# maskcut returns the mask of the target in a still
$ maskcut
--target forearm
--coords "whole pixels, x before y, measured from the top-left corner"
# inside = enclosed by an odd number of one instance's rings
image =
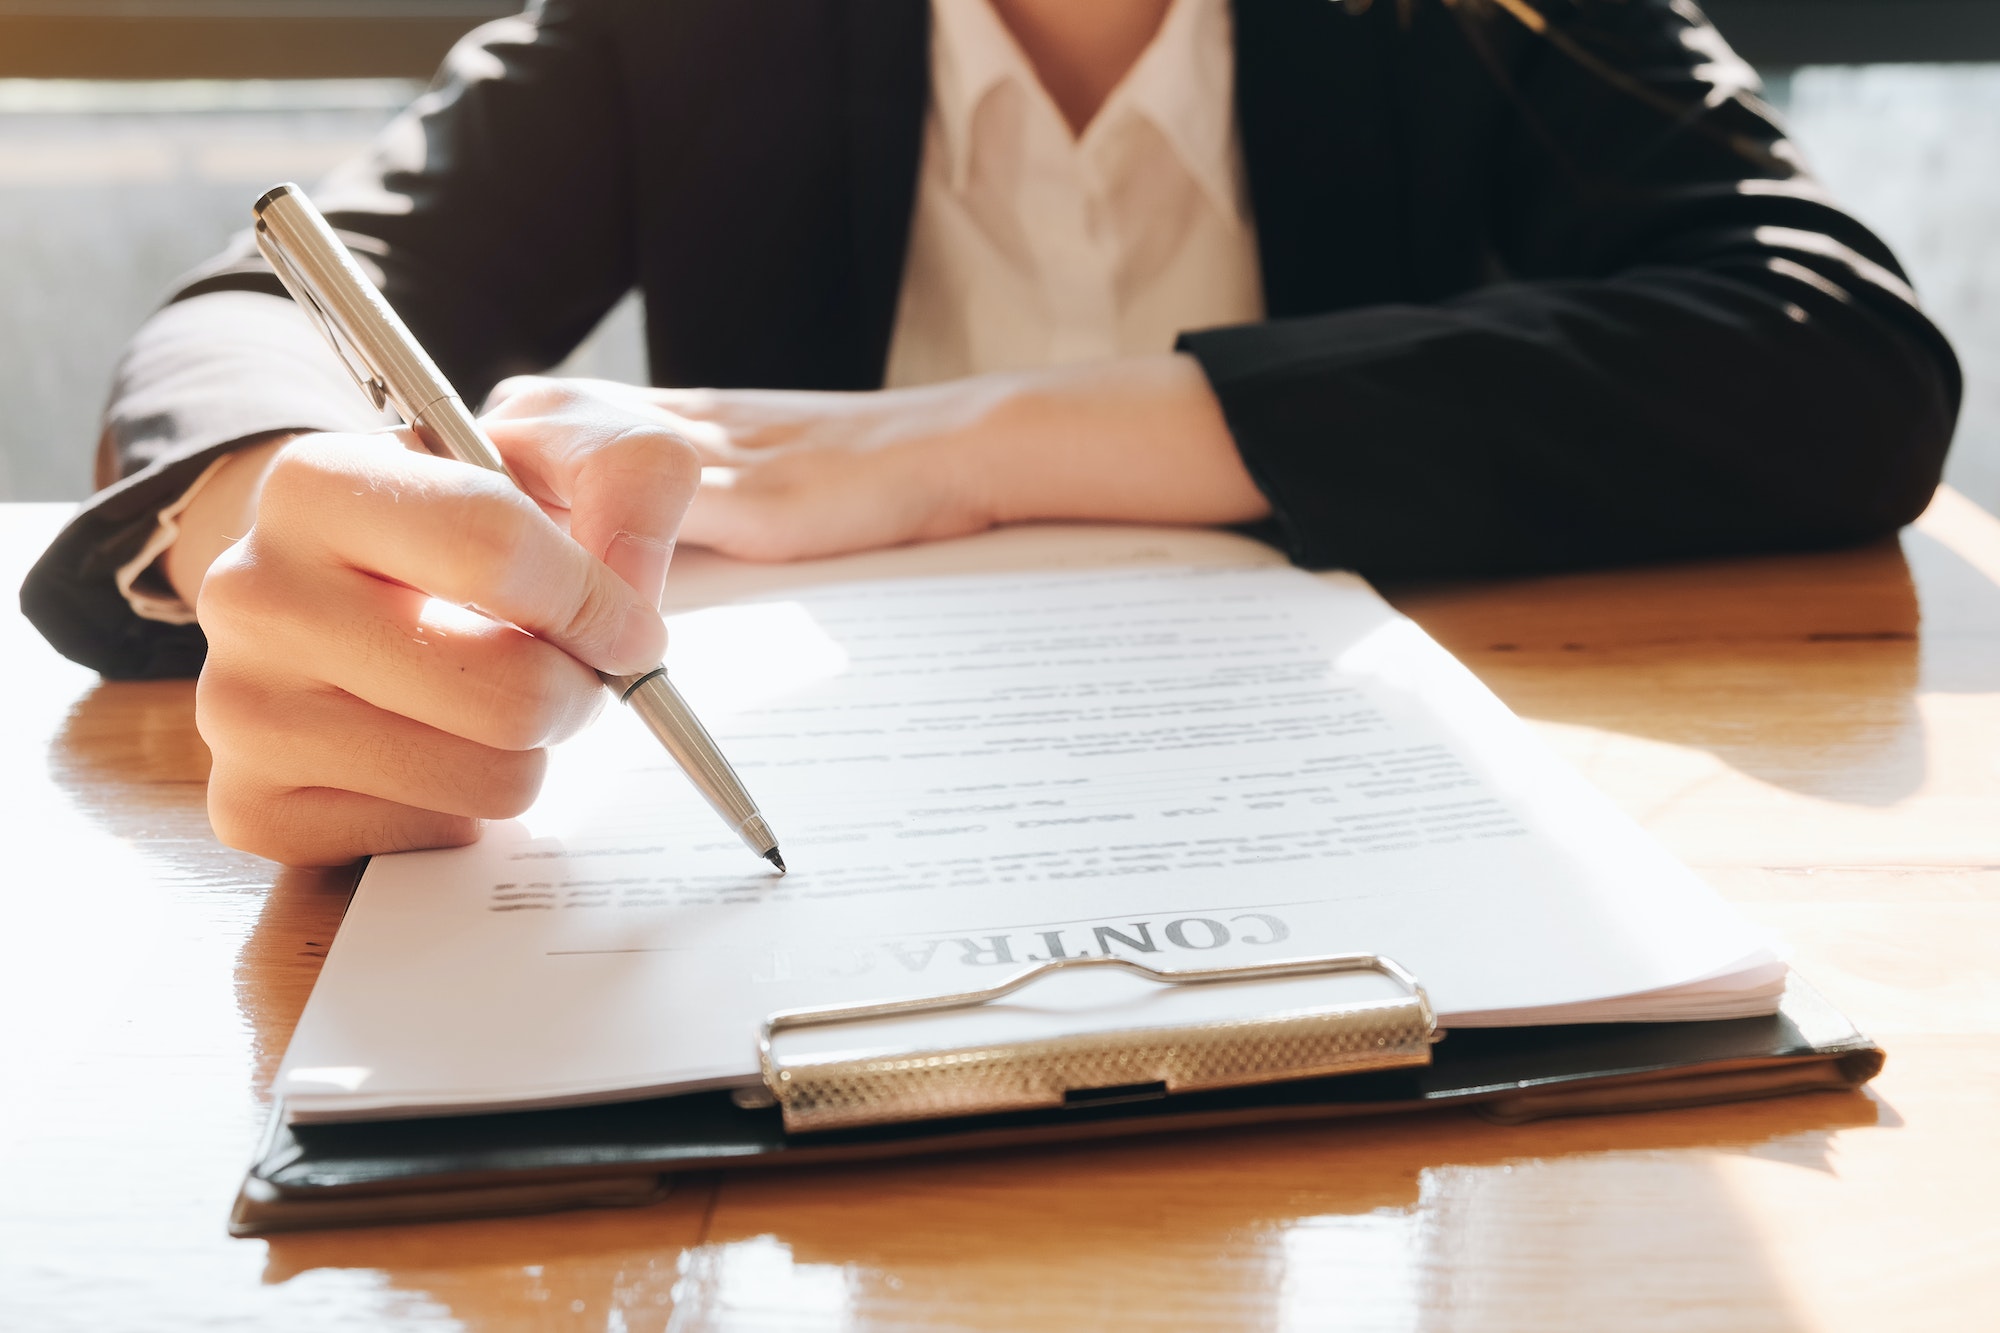
[[[1162,354],[1022,373],[968,440],[968,451],[987,490],[986,499],[993,521],[1094,520],[1219,526],[1253,521],[1269,515],[1270,505],[1247,471],[1201,366],[1190,355]]]

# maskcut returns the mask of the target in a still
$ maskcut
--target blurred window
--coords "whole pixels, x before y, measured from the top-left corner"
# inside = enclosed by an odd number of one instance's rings
[[[1925,308],[1952,340],[1965,374],[1965,400],[1945,479],[1989,510],[2000,515],[2000,169],[2000,63],[1810,66],[1769,78],[1769,92],[1810,166],[1838,201],[1884,238],[1907,270]]]
[[[0,500],[72,499],[86,493],[97,422],[118,350],[180,274],[214,253],[247,223],[249,205],[266,187],[290,178],[307,184],[362,147],[421,87],[404,80],[96,82],[0,79],[0,381]]]
[[[0,0],[0,404],[0,500],[73,499],[85,494],[99,411],[118,349],[178,276],[244,225],[249,201],[276,180],[311,181],[363,144],[415,93],[453,39],[481,21],[519,10],[522,0]],[[1984,505],[2000,511],[2000,242],[2000,21],[2000,0],[1706,0],[1705,7],[1735,46],[1762,67],[1808,158],[1838,196],[1902,255],[1926,304],[1953,338],[1967,367],[1967,406],[1948,477]],[[566,368],[616,378],[642,378],[638,308],[628,299]]]
[[[0,0],[0,77],[161,79],[236,78],[427,77],[452,40],[480,22],[521,10],[526,0]]]

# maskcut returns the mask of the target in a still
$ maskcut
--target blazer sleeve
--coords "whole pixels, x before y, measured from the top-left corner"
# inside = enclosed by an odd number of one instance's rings
[[[633,283],[636,267],[630,222],[628,153],[610,27],[586,0],[547,0],[522,15],[483,26],[454,47],[433,86],[385,130],[370,152],[313,189],[315,200],[460,392],[476,404],[499,379],[559,363]],[[35,565],[21,591],[21,607],[59,652],[110,677],[180,676],[198,671],[207,646],[197,625],[171,626],[137,617],[113,582],[116,570],[137,554],[154,529],[156,516],[220,454],[283,430],[369,430],[385,424],[266,265],[246,232],[215,260],[188,276],[129,345],[116,374],[98,448],[99,488]]]
[[[1881,242],[1834,206],[1804,171],[1757,92],[1756,78],[1686,0],[1539,0],[1554,35],[1535,38],[1497,11],[1453,29],[1453,40],[1472,44],[1496,85],[1492,170],[1481,190],[1484,240],[1502,280],[1437,301],[1372,307],[1190,334],[1180,344],[1204,366],[1248,468],[1273,505],[1272,533],[1298,562],[1385,578],[1476,575],[1852,543],[1890,532],[1922,511],[1937,483],[1960,401],[1958,364]]]

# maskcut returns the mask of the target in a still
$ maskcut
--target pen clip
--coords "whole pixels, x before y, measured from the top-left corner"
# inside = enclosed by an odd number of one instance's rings
[[[296,303],[318,322],[328,342],[350,375],[378,410],[385,410],[389,404],[388,387],[368,363],[365,357],[343,334],[265,223],[260,218],[255,225],[254,236],[258,247]]]

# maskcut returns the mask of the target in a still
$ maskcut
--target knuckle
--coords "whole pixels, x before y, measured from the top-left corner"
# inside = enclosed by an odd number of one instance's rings
[[[268,710],[264,705],[263,691],[253,684],[247,674],[238,672],[213,649],[197,680],[195,694],[195,723],[198,735],[209,748],[218,766],[240,762],[246,745],[271,739],[274,729],[268,725]]]
[[[270,706],[272,699],[283,690],[309,688],[329,663],[329,625],[325,622],[324,599],[306,594],[296,582],[278,576],[259,564],[248,562],[210,570],[211,583],[205,582],[197,601],[197,618],[207,640],[206,655],[196,688],[197,716],[206,710],[221,716],[235,716],[256,709],[269,720],[283,720],[284,714]]]
[[[558,629],[559,637],[566,643],[585,645],[609,645],[616,642],[633,603],[629,591],[614,579],[586,579],[572,609],[568,612]]]
[[[342,453],[336,437],[315,434],[298,437],[279,449],[266,468],[261,484],[259,499],[260,512],[268,508],[286,514],[309,509],[330,478],[342,470]]]
[[[239,641],[254,646],[275,627],[294,624],[301,609],[313,606],[314,598],[298,595],[292,585],[300,571],[269,551],[254,530],[225,550],[211,564],[196,595],[196,616],[210,642],[211,652],[220,646],[225,652]]]
[[[254,605],[259,569],[257,562],[251,559],[247,538],[222,551],[210,565],[205,574],[196,599],[197,617],[212,643],[218,632],[227,630],[247,606]]]

